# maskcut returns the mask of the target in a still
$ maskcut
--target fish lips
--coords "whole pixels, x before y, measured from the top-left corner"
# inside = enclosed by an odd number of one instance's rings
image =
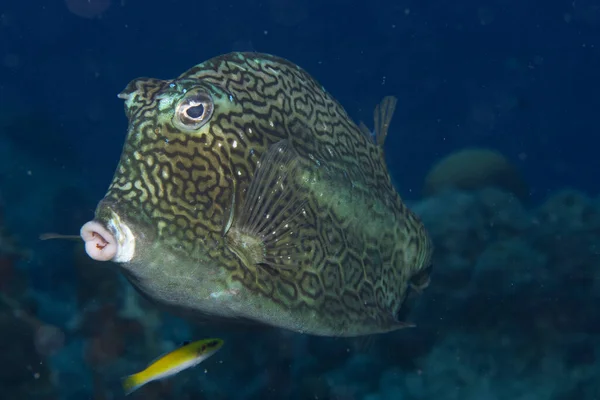
[[[96,218],[86,223],[81,227],[80,234],[85,244],[86,253],[93,259],[99,261],[111,261],[119,263],[123,263],[131,261],[135,255],[136,245],[136,238],[129,224],[107,203],[101,202],[98,208],[99,212],[96,213]]]

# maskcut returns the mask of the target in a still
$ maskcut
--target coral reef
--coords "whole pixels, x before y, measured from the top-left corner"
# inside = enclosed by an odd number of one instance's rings
[[[424,221],[435,243],[434,266],[430,285],[418,299],[409,317],[418,326],[392,333],[353,339],[312,337],[265,327],[211,323],[194,325],[164,313],[147,303],[116,270],[88,259],[78,242],[41,242],[31,251],[23,251],[0,222],[0,319],[5,367],[0,370],[0,389],[14,398],[46,399],[121,398],[120,377],[137,371],[159,355],[180,346],[181,341],[216,336],[226,339],[222,350],[199,366],[165,381],[149,383],[131,398],[208,400],[227,399],[411,400],[422,399],[594,399],[600,391],[597,381],[600,326],[600,312],[596,306],[600,296],[600,201],[570,188],[552,195],[535,208],[523,204],[512,188],[495,188],[489,184],[461,189],[446,187],[411,206]],[[71,210],[69,199],[87,197],[69,186],[54,192],[56,221]],[[76,217],[68,214],[61,229],[68,230]],[[84,214],[84,207],[73,215]]]
[[[412,370],[399,370],[392,367],[382,374],[378,391],[371,394],[368,399],[400,398],[404,399],[431,398],[441,399],[522,398],[548,399],[567,398],[590,398],[599,388],[591,379],[598,366],[596,359],[600,314],[595,305],[600,296],[597,282],[600,263],[600,225],[598,221],[599,203],[576,191],[568,190],[553,195],[537,209],[526,211],[513,195],[494,188],[468,192],[450,191],[422,202],[416,208],[430,230],[436,244],[436,262],[431,284],[415,317],[422,330],[435,336],[435,341],[429,353],[414,360],[416,365]]]
[[[528,193],[528,189],[519,172],[507,158],[497,151],[483,148],[467,148],[450,154],[438,161],[431,169],[425,179],[423,190],[424,196],[430,196],[438,194],[447,189],[472,190],[481,189],[487,187],[497,187],[514,194],[521,199],[525,199]]]
[[[2,366],[0,370],[0,392],[3,398],[11,399],[30,398],[49,400],[58,399],[52,379],[52,372],[46,363],[47,357],[57,352],[62,346],[64,342],[64,336],[59,328],[44,323],[35,317],[36,304],[31,297],[27,295],[28,279],[24,271],[17,268],[15,264],[20,260],[28,257],[29,252],[19,246],[17,242],[4,225],[0,214],[0,351],[2,355]]]

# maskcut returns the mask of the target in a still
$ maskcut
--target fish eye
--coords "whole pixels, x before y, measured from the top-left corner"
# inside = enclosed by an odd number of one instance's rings
[[[196,130],[206,124],[212,115],[214,107],[212,99],[207,93],[196,93],[185,98],[178,103],[174,118],[175,125],[180,129],[185,131]]]
[[[185,110],[186,115],[190,118],[193,119],[197,119],[201,118],[204,114],[205,110],[204,106],[202,104],[198,104],[200,105],[191,106]]]

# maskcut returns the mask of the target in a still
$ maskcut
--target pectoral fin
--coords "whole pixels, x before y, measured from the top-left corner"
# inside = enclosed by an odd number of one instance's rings
[[[298,267],[306,258],[306,252],[302,250],[302,232],[314,224],[314,220],[306,207],[308,187],[301,182],[311,173],[308,168],[302,166],[298,155],[286,139],[273,145],[262,155],[255,173],[242,201],[241,207],[226,234],[229,246],[235,254],[248,264],[264,264],[276,269],[286,269]]]

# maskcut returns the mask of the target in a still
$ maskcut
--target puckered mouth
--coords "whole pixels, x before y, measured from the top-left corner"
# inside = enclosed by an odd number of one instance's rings
[[[86,253],[93,259],[99,261],[111,261],[120,263],[130,261],[133,257],[135,253],[135,237],[128,225],[124,223],[121,219],[115,212],[111,211],[110,216],[105,223],[95,219],[84,224],[80,230],[80,234],[85,244]]]

